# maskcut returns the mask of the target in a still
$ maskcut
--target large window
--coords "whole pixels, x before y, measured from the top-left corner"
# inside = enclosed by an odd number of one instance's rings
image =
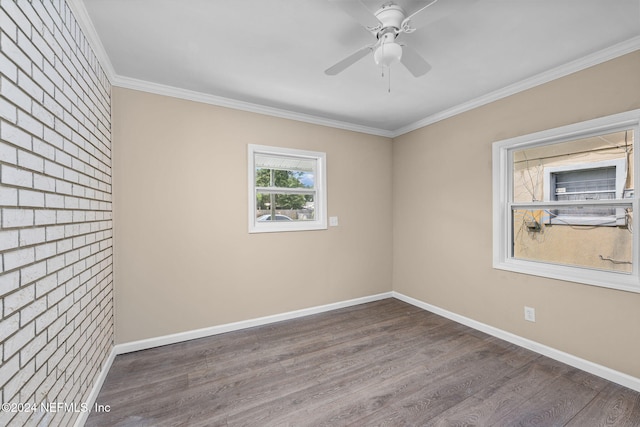
[[[326,158],[325,153],[255,145],[248,145],[249,193],[249,232],[270,232],[327,229],[325,164]]]
[[[625,290],[640,292],[640,278],[638,262],[638,237],[634,233],[638,219],[633,216],[639,200],[633,195],[638,179],[634,173],[638,160],[634,154],[639,135],[640,110],[634,111],[497,142],[493,146],[494,238],[494,267],[502,269]]]

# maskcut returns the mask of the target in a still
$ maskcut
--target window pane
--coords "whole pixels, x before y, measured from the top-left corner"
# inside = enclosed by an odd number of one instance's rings
[[[314,174],[311,172],[295,170],[286,170],[272,169],[256,168],[256,186],[261,187],[299,188],[314,188],[315,186]]]
[[[312,158],[306,158],[295,156],[260,153],[255,153],[255,164],[256,168],[274,169],[283,170],[295,170],[309,172],[314,172],[316,164],[316,159]]]
[[[544,219],[551,211],[537,210],[513,209],[513,216],[512,245],[514,258],[520,259],[591,268],[603,270],[630,273],[632,269],[632,230],[627,227],[602,227],[590,225],[583,226],[577,225],[566,226],[546,223]],[[615,208],[608,206],[605,208],[617,211],[622,211],[622,215],[627,216],[627,222],[630,223],[631,208]]]
[[[587,200],[621,198],[626,197],[633,186],[633,130],[628,130],[563,142],[517,150],[513,151],[513,188],[512,201],[521,202],[563,200]]]
[[[258,192],[256,199],[256,217],[258,222],[273,221],[305,221],[316,220],[315,211],[314,196],[306,194],[279,194]]]

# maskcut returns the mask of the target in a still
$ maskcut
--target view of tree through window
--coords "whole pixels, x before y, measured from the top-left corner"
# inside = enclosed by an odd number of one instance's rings
[[[306,172],[298,171],[257,168],[256,173],[256,187],[263,187],[300,188],[313,188],[312,176]],[[257,198],[257,209],[262,210],[269,209],[275,202],[275,209],[294,210],[302,209],[309,203],[313,202],[313,195],[289,194],[259,194]]]
[[[315,219],[315,206],[316,184],[315,180],[316,160],[307,158],[284,155],[261,153],[255,156],[255,176],[256,201],[255,205],[256,213],[256,220],[260,222],[271,221],[311,221]]]
[[[248,144],[248,176],[249,192],[248,211],[249,233],[272,233],[294,231],[327,230],[326,153],[306,150]]]

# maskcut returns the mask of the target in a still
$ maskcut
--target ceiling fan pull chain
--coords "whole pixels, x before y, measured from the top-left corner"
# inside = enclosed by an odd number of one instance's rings
[[[381,76],[383,79],[385,75],[384,73],[385,67],[383,64],[381,67]],[[384,58],[384,41],[382,41],[381,44],[382,55]]]

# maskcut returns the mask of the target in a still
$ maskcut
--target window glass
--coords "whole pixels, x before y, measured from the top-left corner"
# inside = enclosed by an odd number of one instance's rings
[[[636,221],[633,214],[637,200],[634,194],[636,157],[634,151],[639,132],[640,110],[629,112],[494,143],[494,267],[527,273],[640,292],[640,277],[637,264],[638,240],[634,233]]]
[[[264,146],[249,145],[250,208],[249,219],[249,232],[295,231],[326,228],[325,153]]]
[[[571,141],[527,149],[515,150],[513,154],[513,169],[514,201],[576,202],[581,201],[587,202],[623,198],[631,193],[633,180],[632,169],[628,166],[633,163],[633,130],[626,130]],[[604,226],[625,226],[626,213],[622,210],[604,205],[590,206],[586,204],[580,204],[546,209],[541,219],[544,224]]]
[[[541,210],[513,209],[513,258],[518,259],[589,268],[624,273],[631,273],[632,269],[633,249],[633,234],[631,229],[627,227],[575,226],[562,226],[545,224],[540,218],[546,213]],[[633,214],[630,207],[626,214]]]
[[[280,221],[307,221],[315,219],[314,195],[283,194],[273,193],[264,193],[258,192],[256,202],[256,217],[258,221],[269,221],[273,220]]]
[[[585,202],[568,206],[551,206],[537,210],[512,208],[512,245],[514,258],[537,260],[569,265],[619,271],[631,271],[632,241],[627,219],[631,216],[631,208],[618,208],[606,204],[588,205],[594,201],[613,200],[631,190],[627,185],[633,181],[628,163],[633,163],[633,130],[625,130],[539,147],[513,151],[513,167],[514,201],[543,202]]]

